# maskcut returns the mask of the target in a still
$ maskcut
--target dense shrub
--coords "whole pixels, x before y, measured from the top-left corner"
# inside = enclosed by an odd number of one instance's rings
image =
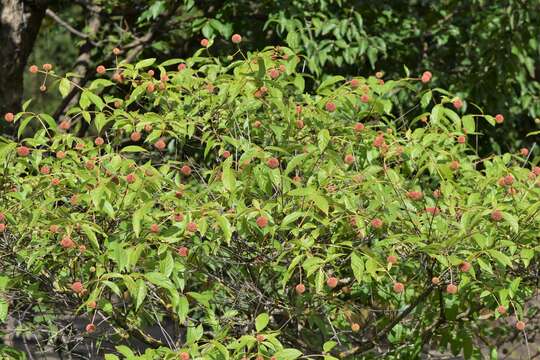
[[[187,60],[173,59],[157,65],[154,58],[106,69],[84,90],[78,103],[58,125],[49,115],[31,113],[31,102],[14,119],[18,139],[0,139],[2,233],[0,243],[2,300],[0,314],[20,319],[17,331],[44,334],[48,340],[76,344],[80,336],[121,344],[115,354],[135,359],[128,347],[134,338],[152,348],[140,358],[251,359],[337,358],[413,358],[426,348],[449,349],[468,358],[479,355],[478,336],[495,337],[514,332],[533,314],[525,304],[536,287],[540,196],[539,167],[533,167],[521,153],[479,158],[476,153],[478,123],[500,123],[501,116],[461,113],[459,98],[439,88],[430,89],[431,73],[395,81],[381,79],[382,75],[352,78],[328,77],[313,94],[304,92],[304,78],[299,56],[283,46],[245,55],[240,49],[225,61],[208,56],[206,47]],[[69,77],[59,77],[53,70],[37,74],[54,80],[47,85],[66,95],[71,85]],[[416,101],[417,106],[403,111],[396,106],[402,96]],[[161,336],[150,335],[149,326],[172,324]],[[511,321],[494,327],[492,321],[504,315]],[[82,329],[66,315],[85,320]],[[32,125],[31,137],[23,136]]]

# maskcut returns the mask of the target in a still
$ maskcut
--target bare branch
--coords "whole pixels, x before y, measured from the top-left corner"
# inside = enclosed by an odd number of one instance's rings
[[[53,19],[55,21],[62,26],[71,33],[79,37],[84,39],[88,39],[89,38],[88,34],[86,34],[76,29],[69,24],[65,21],[60,18],[55,12],[50,9],[46,9],[46,15]],[[90,40],[89,40],[94,46],[98,44],[94,42]]]

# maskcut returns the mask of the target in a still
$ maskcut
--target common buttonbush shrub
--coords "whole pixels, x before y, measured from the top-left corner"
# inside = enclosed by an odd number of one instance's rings
[[[340,76],[328,77],[313,94],[304,91],[306,77],[298,56],[286,47],[275,47],[247,55],[239,49],[227,59],[211,57],[211,41],[190,59],[172,59],[159,64],[152,58],[129,64],[119,59],[114,68],[96,67],[99,78],[84,89],[63,120],[32,112],[28,101],[20,113],[5,117],[16,136],[0,138],[0,291],[0,320],[16,318],[16,335],[35,334],[51,343],[75,344],[83,338],[98,345],[103,339],[118,346],[114,349],[95,347],[95,352],[109,352],[105,359],[258,359],[414,358],[427,348],[461,354],[466,358],[479,357],[482,337],[525,336],[534,308],[527,303],[536,290],[540,199],[540,169],[520,153],[477,157],[476,146],[480,126],[497,124],[495,116],[460,111],[455,95],[431,86],[426,74],[399,80],[382,79],[382,75],[346,79]],[[31,72],[46,78],[48,88],[66,95],[74,85],[68,76],[57,75],[52,68]],[[129,348],[134,340],[149,347],[142,355]],[[405,97],[417,104],[408,110],[398,106]]]

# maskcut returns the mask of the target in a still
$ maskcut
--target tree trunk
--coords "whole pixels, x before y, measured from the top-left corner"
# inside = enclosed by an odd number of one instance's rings
[[[43,0],[0,0],[0,113],[3,119],[3,114],[7,112],[19,112],[23,94],[23,75],[25,71],[27,59],[31,52],[43,18],[45,15],[47,1]]]

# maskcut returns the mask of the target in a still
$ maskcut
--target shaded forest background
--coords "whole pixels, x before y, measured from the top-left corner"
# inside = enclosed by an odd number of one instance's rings
[[[477,106],[490,113],[503,113],[507,120],[504,126],[491,129],[481,142],[495,147],[495,151],[515,151],[522,147],[531,147],[540,124],[540,38],[540,1],[505,0],[436,1],[426,0],[387,1],[307,0],[279,1],[212,1],[172,0],[143,1],[95,0],[57,1],[35,0],[3,0],[1,41],[4,45],[0,56],[2,89],[0,93],[0,113],[17,111],[24,99],[34,98],[34,107],[52,114],[59,120],[70,103],[74,103],[78,95],[76,88],[65,100],[55,91],[40,92],[38,80],[26,71],[30,64],[52,63],[58,73],[72,72],[82,85],[96,76],[95,69],[98,64],[112,64],[112,48],[119,47],[128,59],[155,57],[162,59],[189,57],[200,46],[199,41],[205,37],[215,40],[209,52],[217,56],[225,53],[230,35],[241,32],[246,49],[255,50],[271,45],[287,45],[303,56],[302,70],[312,75],[311,88],[324,80],[326,74],[367,75],[381,70],[386,78],[417,77],[425,70],[432,71],[436,85],[449,89],[465,100],[463,110]]]

